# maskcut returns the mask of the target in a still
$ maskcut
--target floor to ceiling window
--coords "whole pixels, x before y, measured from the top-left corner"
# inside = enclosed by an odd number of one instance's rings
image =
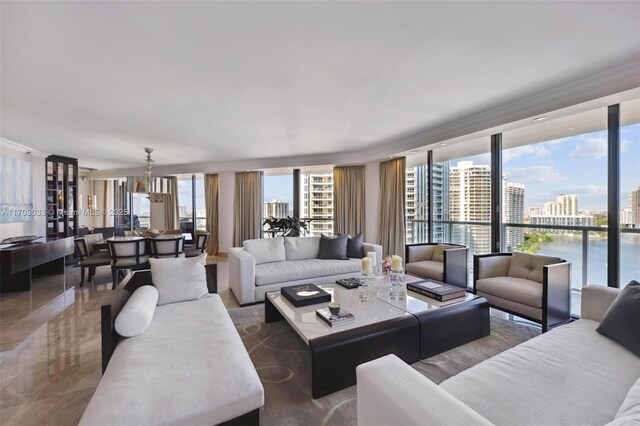
[[[291,170],[286,171],[265,171],[263,179],[263,220],[269,218],[283,218],[293,215],[293,175]],[[266,231],[270,229],[268,225],[264,225],[264,238],[270,238],[274,235]]]
[[[462,244],[469,248],[470,255],[470,267],[472,267],[472,254],[491,253],[491,171],[490,138],[484,138],[451,146],[444,143],[434,151],[433,184],[434,221],[433,238],[434,242],[446,242]]]
[[[627,285],[632,279],[640,280],[640,98],[630,101],[621,103],[620,107],[621,113],[621,127],[620,136],[621,150],[620,173],[620,205],[621,209],[620,216],[621,233],[620,248],[620,287]]]
[[[405,208],[406,226],[406,233],[405,240],[407,244],[416,243],[423,243],[428,241],[428,226],[427,222],[428,216],[428,181],[426,159],[426,153],[421,153],[407,157],[406,180]]]
[[[303,219],[308,221],[308,236],[333,235],[333,173],[331,168],[312,170],[301,172],[300,193],[300,214]]]

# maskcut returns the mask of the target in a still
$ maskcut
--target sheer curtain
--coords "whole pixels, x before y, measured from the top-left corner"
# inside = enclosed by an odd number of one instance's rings
[[[207,242],[207,246],[206,250],[209,255],[217,255],[219,250],[219,233],[218,220],[219,212],[218,208],[219,196],[219,178],[217,174],[206,174],[204,179],[205,191],[206,219],[206,229],[210,234]]]
[[[163,194],[164,202],[166,229],[179,229],[178,193],[177,177],[173,176],[171,177],[167,177],[168,187],[169,193]]]
[[[333,168],[333,183],[334,233],[339,233],[356,235],[364,230],[365,222],[365,166],[342,166]]]
[[[383,255],[392,255],[396,254],[401,256],[404,254],[405,238],[405,190],[406,158],[402,157],[380,163],[380,224],[379,228],[380,242],[383,248]]]
[[[242,247],[243,241],[262,237],[262,219],[263,193],[262,189],[263,177],[263,172],[237,172],[235,176],[234,207],[234,247]]]

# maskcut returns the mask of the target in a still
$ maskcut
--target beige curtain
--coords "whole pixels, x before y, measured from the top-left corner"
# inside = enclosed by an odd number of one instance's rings
[[[383,248],[383,255],[398,255],[403,256],[405,243],[405,190],[406,158],[402,157],[380,163],[380,224],[379,228],[380,242]]]
[[[218,220],[219,212],[218,208],[219,194],[219,178],[217,174],[206,174],[204,181],[206,212],[206,229],[210,234],[207,242],[207,246],[206,250],[209,255],[217,255],[219,250],[219,237]]]
[[[244,240],[262,238],[262,192],[263,172],[237,172],[235,176],[234,207],[234,247],[242,246]]]
[[[164,202],[166,229],[179,229],[179,221],[178,198],[178,190],[177,177],[173,176],[166,178],[168,183],[168,193],[163,194]]]
[[[364,230],[365,222],[365,166],[342,166],[333,168],[333,197],[334,233],[338,233],[356,235]]]

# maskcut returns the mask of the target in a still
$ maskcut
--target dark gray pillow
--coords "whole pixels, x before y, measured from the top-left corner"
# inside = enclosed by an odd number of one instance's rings
[[[618,295],[605,314],[600,324],[597,329],[597,332],[614,340],[638,356],[640,356],[640,283],[633,279]]]
[[[361,258],[364,256],[363,235],[361,232],[352,238],[348,238],[347,245],[347,258]]]
[[[332,237],[326,236],[322,234],[320,240],[319,254],[318,259],[330,259],[347,260],[347,243],[348,237],[347,235],[343,235]]]

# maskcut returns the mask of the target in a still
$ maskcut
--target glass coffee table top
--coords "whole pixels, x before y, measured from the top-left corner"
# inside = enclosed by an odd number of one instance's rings
[[[404,310],[390,304],[379,298],[374,298],[372,302],[361,303],[358,294],[358,289],[347,289],[337,284],[316,284],[321,288],[332,295],[332,301],[340,303],[342,308],[350,312],[355,316],[355,320],[338,326],[331,327],[316,316],[316,310],[327,307],[328,302],[296,308],[277,291],[267,293],[266,296],[285,319],[307,344],[313,339],[395,318],[412,315]]]

